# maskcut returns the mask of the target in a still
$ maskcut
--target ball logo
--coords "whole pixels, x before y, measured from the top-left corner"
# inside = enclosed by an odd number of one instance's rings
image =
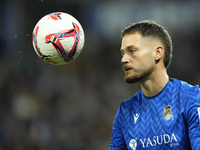
[[[136,139],[131,139],[129,143],[129,148],[130,146],[132,150],[136,150],[137,144],[137,143]]]
[[[50,18],[54,20],[61,20],[63,18],[60,17],[61,13],[51,13],[50,15],[49,13],[49,18]]]
[[[169,121],[171,119],[172,121],[174,116],[172,114],[171,108],[173,108],[169,105],[165,108],[164,106],[163,111],[163,115],[162,113],[163,118],[167,121]]]
[[[73,56],[74,56],[78,48],[78,46],[80,39],[80,30],[77,24],[72,22],[73,27],[74,27],[73,29],[61,31],[57,33],[53,33],[45,36],[45,40],[48,45],[48,43],[52,43],[52,44],[57,51],[64,60],[65,62],[69,62],[69,61],[73,60]],[[68,38],[69,37],[74,37],[74,43],[70,51],[69,52],[65,51],[65,50],[61,42],[61,40],[66,39],[64,38]]]

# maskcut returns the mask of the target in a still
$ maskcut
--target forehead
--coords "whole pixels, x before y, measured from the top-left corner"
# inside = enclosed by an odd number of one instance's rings
[[[145,36],[145,37],[141,35],[142,34],[135,32],[137,33],[129,34],[125,35],[122,40],[121,47],[121,51],[124,51],[130,48],[133,49],[131,48],[139,49],[154,47],[154,46],[159,45],[161,46],[162,44],[159,40],[153,37],[149,36]]]
[[[128,34],[123,37],[121,45],[121,50],[124,50],[128,48],[129,47],[137,47],[144,43],[144,38],[142,38],[141,34],[137,33],[133,33],[135,34]]]

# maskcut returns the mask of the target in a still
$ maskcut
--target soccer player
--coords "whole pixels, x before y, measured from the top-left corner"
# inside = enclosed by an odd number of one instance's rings
[[[154,150],[200,150],[200,90],[198,86],[192,86],[187,83],[168,76],[167,71],[171,61],[172,55],[172,43],[171,38],[166,30],[161,25],[149,20],[144,21],[132,24],[123,30],[122,35],[121,51],[122,57],[121,62],[123,65],[123,69],[125,73],[125,82],[130,83],[140,82],[141,90],[128,100],[122,102],[116,114],[113,126],[112,137],[109,150],[141,150],[145,149]]]

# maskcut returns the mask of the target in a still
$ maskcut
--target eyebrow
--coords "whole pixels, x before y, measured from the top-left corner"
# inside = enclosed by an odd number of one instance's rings
[[[138,49],[136,46],[132,45],[128,46],[125,48],[125,50],[127,50]],[[119,50],[122,52],[124,52],[124,49],[121,49]]]

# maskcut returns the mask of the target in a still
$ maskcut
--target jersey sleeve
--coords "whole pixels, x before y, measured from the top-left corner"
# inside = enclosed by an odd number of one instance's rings
[[[123,119],[122,108],[122,103],[116,114],[113,125],[112,136],[111,142],[109,148],[109,150],[128,150],[125,142],[122,129],[123,129],[123,121],[124,123]]]
[[[198,87],[197,86],[193,88],[188,95],[188,99],[186,104],[187,109],[186,111],[187,113],[186,117],[188,126],[188,131],[190,142],[192,149],[193,150],[199,150],[200,146],[200,91]]]

